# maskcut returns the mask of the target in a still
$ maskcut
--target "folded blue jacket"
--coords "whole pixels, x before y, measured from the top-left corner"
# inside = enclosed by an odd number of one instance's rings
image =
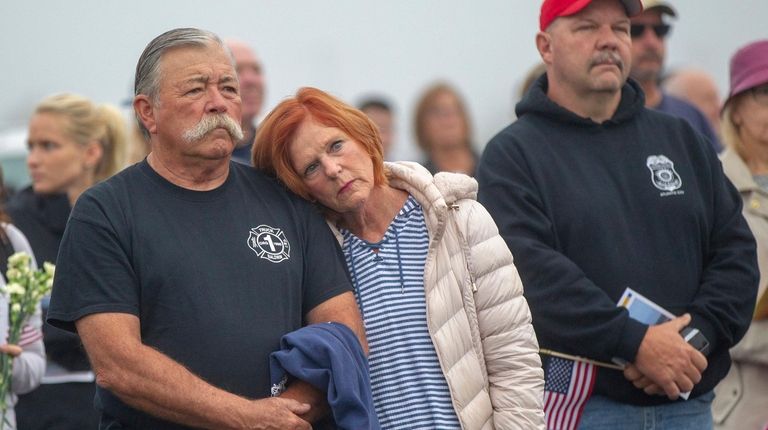
[[[289,374],[295,378],[306,382],[327,393],[327,400],[337,427],[341,430],[351,430],[380,429],[373,404],[367,360],[357,337],[348,327],[339,323],[330,322],[306,326],[283,336],[281,340],[281,349],[270,354],[270,372],[273,396],[279,394]]]

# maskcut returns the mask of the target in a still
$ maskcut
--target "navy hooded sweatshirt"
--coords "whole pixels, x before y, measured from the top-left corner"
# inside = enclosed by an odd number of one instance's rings
[[[478,170],[479,198],[492,215],[516,260],[541,348],[607,362],[616,357],[633,362],[648,326],[629,318],[627,311],[616,304],[628,286],[676,315],[692,314],[692,326],[702,331],[712,346],[701,382],[695,386],[690,398],[709,392],[728,372],[730,361],[728,350],[744,335],[751,319],[758,279],[754,239],[741,213],[741,198],[724,175],[714,149],[687,121],[645,108],[643,90],[631,79],[623,86],[621,101],[612,118],[601,124],[579,116],[554,103],[546,96],[547,78],[544,74],[515,109],[519,119],[496,135],[486,147]],[[624,403],[647,405],[671,402],[664,396],[648,396],[625,379],[621,371],[599,367],[594,392]]]

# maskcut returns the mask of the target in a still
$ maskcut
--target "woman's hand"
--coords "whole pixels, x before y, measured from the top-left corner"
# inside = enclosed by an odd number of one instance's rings
[[[22,348],[19,346],[12,344],[3,344],[5,345],[0,345],[0,353],[4,353],[10,355],[11,357],[15,357],[19,356],[22,352]]]

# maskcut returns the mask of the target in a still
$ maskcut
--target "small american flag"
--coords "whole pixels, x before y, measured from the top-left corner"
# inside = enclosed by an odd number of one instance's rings
[[[585,404],[592,392],[596,375],[595,365],[588,363],[556,357],[549,357],[545,370],[544,409],[546,416],[548,430],[576,430],[579,424]]]

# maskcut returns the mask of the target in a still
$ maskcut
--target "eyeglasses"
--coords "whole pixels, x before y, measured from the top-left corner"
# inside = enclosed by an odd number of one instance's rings
[[[656,24],[652,25],[648,24],[631,24],[630,29],[630,34],[632,38],[637,38],[642,36],[648,28],[652,29],[655,34],[659,39],[663,39],[667,35],[671,29],[671,26],[668,24]]]
[[[762,86],[755,87],[750,90],[750,92],[755,101],[761,105],[768,106],[768,85],[760,85]]]

